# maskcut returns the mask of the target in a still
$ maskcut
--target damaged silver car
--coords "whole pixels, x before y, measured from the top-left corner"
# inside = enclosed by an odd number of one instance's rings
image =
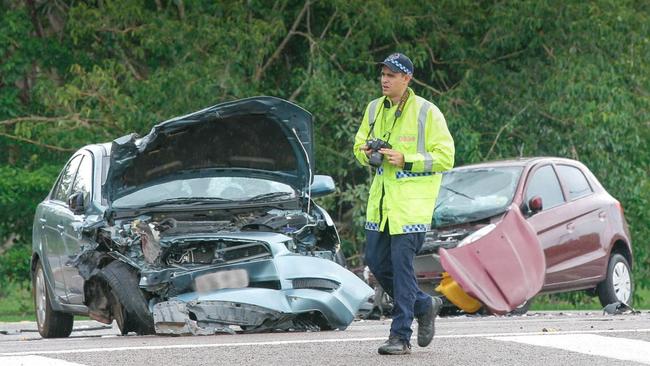
[[[48,196],[37,208],[34,221],[32,266],[33,292],[39,333],[44,337],[66,337],[71,333],[74,315],[85,315],[107,324],[115,320],[122,334],[203,334],[268,331],[345,329],[374,291],[345,268],[337,231],[328,213],[311,200],[336,190],[330,176],[313,176],[314,152],[311,114],[292,103],[273,97],[256,97],[225,103],[160,123],[144,136],[128,135],[107,143],[86,146],[75,153],[65,166]]]

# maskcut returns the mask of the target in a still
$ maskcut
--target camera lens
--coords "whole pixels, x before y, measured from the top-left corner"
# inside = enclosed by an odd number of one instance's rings
[[[384,156],[380,153],[376,151],[373,151],[370,156],[369,159],[369,164],[374,167],[380,167],[382,163],[383,157]]]

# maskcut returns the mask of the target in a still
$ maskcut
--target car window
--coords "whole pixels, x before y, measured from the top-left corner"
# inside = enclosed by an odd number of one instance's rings
[[[542,199],[543,209],[545,210],[559,205],[565,202],[558,179],[551,165],[546,165],[537,170],[529,181],[526,196],[526,202],[536,196],[540,196]]]
[[[558,173],[562,180],[565,185],[567,186],[569,194],[569,198],[572,200],[589,194],[593,192],[593,191],[586,178],[582,172],[577,168],[572,166],[564,165],[556,165]]]
[[[496,215],[506,210],[511,203],[519,181],[522,167],[491,167],[483,168],[457,169],[447,172],[443,176],[441,188],[437,200],[434,212],[433,223],[434,227],[439,227],[473,221]]]
[[[69,195],[71,186],[81,159],[82,159],[82,155],[78,155],[74,157],[64,169],[56,186],[53,192],[53,199],[59,201],[66,202],[68,195]]]
[[[92,158],[88,156],[84,156],[79,167],[73,186],[71,193],[83,192],[87,200],[90,198],[91,189],[92,183]]]

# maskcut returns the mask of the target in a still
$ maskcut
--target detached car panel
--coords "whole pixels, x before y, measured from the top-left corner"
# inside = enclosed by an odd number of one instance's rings
[[[332,178],[313,175],[312,115],[292,103],[271,97],[259,97],[226,103],[158,124],[142,139],[130,134],[109,144],[89,145],[73,154],[47,198],[37,208],[34,225],[32,265],[39,330],[44,337],[69,336],[73,314],[85,314],[106,324],[116,320],[122,333],[202,334],[233,331],[232,326],[248,331],[345,329],[373,290],[339,264],[343,264],[338,233],[328,213],[312,201],[312,197],[334,191]]]
[[[545,269],[545,259],[535,233],[531,226],[527,223],[517,207],[512,205],[499,224],[491,224],[478,231],[484,230],[488,232],[479,238],[466,237],[467,244],[462,243],[454,249],[440,249],[439,253],[442,266],[457,283],[470,295],[477,299],[494,314],[506,314],[521,305],[538,293],[544,283]]]
[[[361,304],[368,300],[367,286],[350,272],[344,272],[340,266],[335,263],[316,258],[303,257],[288,253],[278,256],[266,263],[254,264],[266,267],[265,277],[278,280],[281,289],[249,288],[237,288],[214,291],[198,291],[184,293],[168,301],[157,303],[152,310],[157,333],[173,333],[212,334],[216,331],[227,331],[227,325],[238,325],[247,332],[266,331],[280,329],[284,330],[345,329],[352,321]],[[314,267],[319,267],[319,277],[314,277]],[[247,273],[259,273],[249,269]]]

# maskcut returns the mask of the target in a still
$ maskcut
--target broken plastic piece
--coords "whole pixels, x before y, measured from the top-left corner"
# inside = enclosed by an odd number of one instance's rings
[[[451,302],[459,308],[467,313],[476,313],[481,307],[481,303],[477,300],[469,295],[459,286],[457,282],[452,279],[448,273],[444,271],[440,284],[436,287],[436,291],[443,294]]]
[[[603,308],[603,315],[607,314],[612,315],[616,315],[623,314],[629,312],[633,314],[638,313],[637,311],[636,311],[630,306],[623,302],[619,301],[619,302],[612,303],[607,305]]]

